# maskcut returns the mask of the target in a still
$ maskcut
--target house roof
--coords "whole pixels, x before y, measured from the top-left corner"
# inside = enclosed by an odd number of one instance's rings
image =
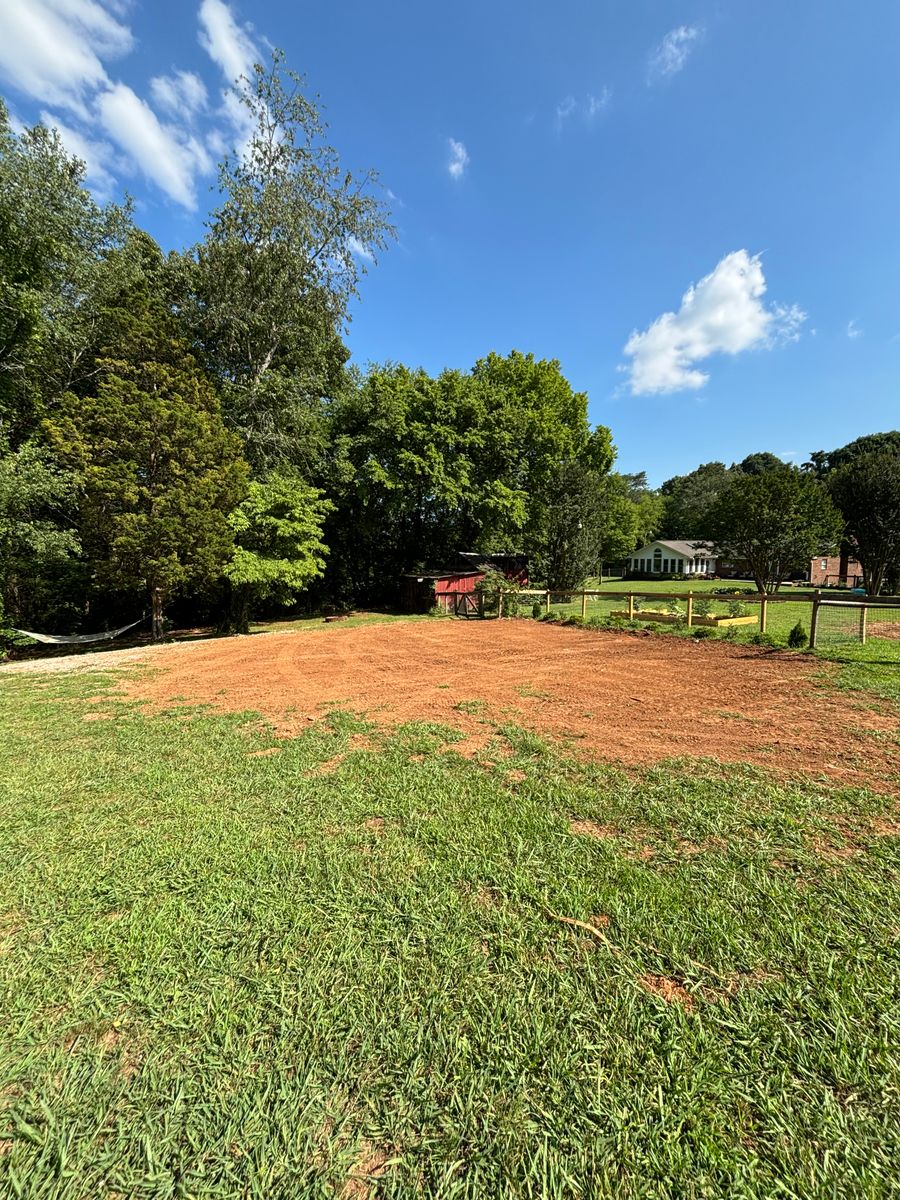
[[[655,545],[664,546],[677,553],[690,558],[696,557],[705,558],[717,557],[711,550],[697,545],[696,541],[682,540],[658,539],[632,552],[632,556],[648,549]]]

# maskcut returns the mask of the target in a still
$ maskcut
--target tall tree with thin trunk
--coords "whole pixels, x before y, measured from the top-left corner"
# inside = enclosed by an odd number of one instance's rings
[[[335,393],[348,355],[340,337],[360,276],[393,234],[373,170],[357,175],[342,168],[316,103],[305,94],[303,78],[286,69],[282,53],[275,51],[269,66],[255,65],[252,76],[237,83],[237,99],[246,115],[249,132],[245,145],[225,158],[219,169],[219,187],[225,199],[209,220],[205,240],[182,259],[182,308],[205,364],[220,386],[226,420],[242,436],[250,462],[258,472],[289,466],[310,478],[324,453],[322,399]]]

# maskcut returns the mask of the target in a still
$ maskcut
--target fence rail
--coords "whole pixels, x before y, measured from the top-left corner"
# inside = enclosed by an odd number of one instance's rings
[[[621,615],[631,620],[638,619],[656,621],[676,618],[674,614],[663,614],[646,608],[649,601],[680,601],[685,603],[686,612],[678,616],[690,627],[698,625],[750,624],[748,617],[722,614],[709,615],[705,612],[698,612],[698,603],[726,604],[736,601],[743,605],[758,606],[758,612],[752,619],[762,633],[766,633],[770,605],[803,604],[810,606],[810,644],[814,649],[817,644],[820,608],[839,608],[858,612],[859,641],[865,642],[868,628],[868,615],[879,610],[900,609],[900,596],[865,596],[846,594],[836,597],[834,592],[817,589],[792,590],[775,593],[746,592],[718,594],[705,590],[648,591],[639,589],[555,589],[510,588],[499,590],[498,617],[509,616],[510,598],[534,597],[543,602],[545,612],[550,613],[553,597],[566,597],[565,604],[569,605],[580,600],[582,618],[586,618],[589,601],[622,600],[627,608]]]

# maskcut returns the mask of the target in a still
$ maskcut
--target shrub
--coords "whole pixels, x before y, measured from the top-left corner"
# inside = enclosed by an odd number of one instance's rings
[[[532,617],[535,619],[541,619],[544,609],[540,601],[535,601],[532,605]]]
[[[705,626],[692,628],[691,633],[692,637],[699,640],[701,639],[714,638],[717,636],[717,632],[713,627]]]
[[[808,642],[808,635],[802,623],[799,619],[788,635],[788,646],[793,649],[801,649],[805,648]]]
[[[758,632],[750,637],[750,643],[757,646],[776,647],[778,644],[776,640],[771,634]]]
[[[730,617],[737,617],[747,615],[747,606],[743,602],[736,600],[731,600],[727,606],[727,610]]]
[[[697,616],[706,617],[712,613],[713,606],[712,601],[706,598],[694,599],[693,607],[693,611]]]

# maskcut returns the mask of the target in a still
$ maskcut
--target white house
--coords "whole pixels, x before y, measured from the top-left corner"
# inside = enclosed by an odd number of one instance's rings
[[[629,572],[644,574],[676,574],[709,576],[717,574],[717,556],[707,549],[698,548],[694,542],[677,540],[656,540],[632,552],[628,560]]]

